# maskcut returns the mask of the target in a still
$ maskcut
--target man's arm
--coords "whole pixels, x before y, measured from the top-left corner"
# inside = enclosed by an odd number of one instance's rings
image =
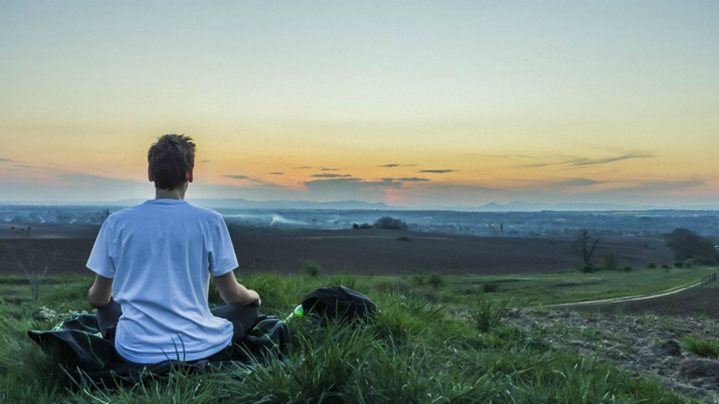
[[[223,301],[228,304],[233,304],[246,305],[255,303],[259,306],[261,302],[259,295],[256,291],[248,289],[239,283],[235,277],[233,272],[231,271],[226,274],[214,278],[216,286]]]
[[[95,281],[88,291],[87,298],[91,305],[95,307],[101,307],[106,305],[110,302],[112,291],[111,293],[113,279],[104,277],[99,275],[96,275]]]

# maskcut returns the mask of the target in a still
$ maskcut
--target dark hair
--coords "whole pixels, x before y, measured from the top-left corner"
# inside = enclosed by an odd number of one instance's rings
[[[194,168],[195,145],[189,136],[172,134],[167,134],[160,137],[148,150],[148,163],[149,171],[152,176],[156,188],[168,190],[173,189],[187,182],[186,173]]]

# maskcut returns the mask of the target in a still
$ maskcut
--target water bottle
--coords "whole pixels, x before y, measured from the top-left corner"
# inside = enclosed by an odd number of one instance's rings
[[[286,319],[285,321],[287,321],[291,319],[292,318],[302,318],[304,315],[304,310],[302,304],[299,305],[295,307],[295,308]]]

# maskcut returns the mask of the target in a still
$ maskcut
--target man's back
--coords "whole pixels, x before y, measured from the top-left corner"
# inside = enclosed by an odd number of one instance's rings
[[[229,345],[233,334],[232,325],[229,321],[212,316],[207,305],[207,297],[210,275],[222,276],[238,266],[227,229],[221,216],[213,211],[196,207],[182,200],[172,199],[154,199],[140,205],[113,213],[103,224],[88,262],[88,267],[102,277],[113,278],[112,295],[122,308],[122,316],[117,326],[115,345],[118,352],[124,359],[139,363],[153,363],[169,359],[192,360],[205,358]]]

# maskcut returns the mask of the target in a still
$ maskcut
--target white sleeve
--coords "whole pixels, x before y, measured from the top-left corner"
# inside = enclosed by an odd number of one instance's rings
[[[113,248],[114,243],[112,242],[113,236],[111,229],[110,220],[106,219],[100,229],[86,265],[92,271],[101,276],[108,278],[114,278],[115,272],[115,264],[113,260],[114,249]]]
[[[218,215],[218,219],[214,225],[208,249],[209,253],[209,270],[211,275],[216,277],[224,275],[238,267],[238,263],[234,249],[227,226],[221,216]]]

